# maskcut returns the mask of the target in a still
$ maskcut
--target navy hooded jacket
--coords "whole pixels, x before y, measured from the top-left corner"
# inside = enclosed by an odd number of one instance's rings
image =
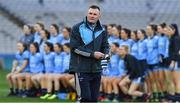
[[[81,22],[73,26],[70,36],[70,46],[71,50],[70,65],[69,72],[72,73],[76,72],[85,73],[94,73],[101,72],[102,69],[100,64],[100,60],[95,59],[94,54],[95,51],[98,51],[108,55],[109,51],[109,47],[107,39],[108,39],[107,33],[100,23],[100,21],[97,21],[96,25],[93,29],[92,26],[87,22],[87,18],[85,18],[84,21]]]

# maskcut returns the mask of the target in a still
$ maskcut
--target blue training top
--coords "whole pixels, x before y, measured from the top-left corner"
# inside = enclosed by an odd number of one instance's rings
[[[43,55],[42,57],[41,53],[36,53],[34,54],[30,53],[30,62],[29,60],[30,68],[30,73],[42,73],[44,70],[43,59]]]
[[[147,40],[147,44],[146,42],[147,46],[147,63],[153,65],[154,64],[158,64],[159,62],[158,47],[158,36],[154,36],[152,37],[148,37]]]
[[[55,56],[54,52],[50,52],[48,53],[44,53],[43,57],[44,61],[45,71],[45,73],[53,73],[54,67],[54,60]]]
[[[63,39],[63,38],[62,34],[58,34],[55,36],[51,34],[49,41],[50,43],[54,44],[58,43],[61,44],[61,43]]]
[[[108,76],[118,76],[119,74],[118,66],[119,60],[119,56],[117,54],[113,54],[110,59],[110,61],[108,65],[109,72]]]
[[[62,52],[58,53],[55,53],[55,56],[54,61],[55,67],[53,71],[55,73],[63,73],[64,71],[63,72],[63,67],[64,53]]]
[[[164,58],[165,58],[169,57],[168,53],[169,45],[169,41],[168,37],[164,35],[165,36],[159,36],[158,43],[158,52],[159,54],[164,56]]]
[[[28,60],[29,61],[29,51],[25,51],[22,53],[17,52],[15,56],[15,61],[16,59],[18,63],[18,67],[21,67],[23,65],[24,61],[24,60]],[[29,72],[29,63],[28,63],[26,67],[21,71],[23,72]]]
[[[147,39],[142,39],[144,40],[139,40],[138,43],[138,58],[136,59],[141,60],[146,60],[147,56]]]

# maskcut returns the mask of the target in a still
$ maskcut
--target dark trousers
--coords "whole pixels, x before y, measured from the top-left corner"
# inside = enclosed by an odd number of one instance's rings
[[[98,99],[100,85],[101,77],[101,73],[75,73],[75,80],[76,86],[76,90],[81,102],[97,102],[97,97]]]

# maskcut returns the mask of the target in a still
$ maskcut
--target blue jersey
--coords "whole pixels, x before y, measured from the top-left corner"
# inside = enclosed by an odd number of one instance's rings
[[[56,73],[63,73],[64,71],[63,72],[63,67],[64,53],[62,52],[60,53],[55,53],[55,56],[54,61],[55,67],[53,72]]]
[[[133,43],[131,39],[127,39],[127,40],[120,39],[118,43],[119,43],[119,46],[125,45],[129,47],[129,50],[131,48],[132,44]]]
[[[19,40],[21,42],[27,46],[29,47],[30,43],[32,43],[34,40],[34,35],[32,34],[25,35],[25,34],[21,36]]]
[[[112,35],[113,36],[109,36],[108,41],[109,44],[111,44],[115,42],[116,42],[117,44],[120,39],[119,38]]]
[[[47,73],[52,73],[54,69],[54,60],[55,56],[54,52],[50,52],[48,53],[44,53],[43,57],[44,61],[45,71]]]
[[[63,64],[63,70],[64,72],[69,69],[70,59],[70,53],[64,53]]]
[[[108,77],[109,76],[118,76],[119,74],[118,66],[119,60],[119,56],[115,54],[113,54],[110,59],[110,61],[108,65],[109,73]]]
[[[128,39],[128,42],[129,40],[131,47],[135,42],[137,42],[132,39]]]
[[[43,55],[44,51],[44,46],[45,42],[49,42],[49,40],[43,40],[43,41],[39,43],[39,47],[40,53],[42,53]]]
[[[124,60],[120,58],[119,61],[118,65],[119,75],[120,76],[124,75],[126,72]]]
[[[159,62],[158,47],[158,37],[156,36],[152,37],[148,37],[147,40],[147,63],[151,65],[156,64],[160,63]]]
[[[30,57],[29,63],[30,67],[30,72],[33,73],[42,73],[44,70],[43,59],[43,55],[42,57],[41,53],[37,53],[33,54],[31,52]]]
[[[16,53],[15,57],[16,61],[17,59],[18,65],[16,66],[21,67],[26,59],[27,60],[29,61],[29,51],[25,51],[22,53],[18,53],[20,52]],[[29,72],[29,62],[24,69],[23,68],[22,72]]]
[[[58,34],[55,36],[51,34],[49,41],[50,43],[54,44],[58,43],[61,44],[61,43],[63,39],[63,38],[62,34]]]
[[[34,37],[34,42],[37,42],[39,45],[41,38],[40,33],[39,32],[35,32]]]
[[[66,43],[70,43],[70,38],[67,39],[63,38],[61,42],[61,45],[64,45]]]
[[[131,51],[131,55],[132,55],[137,58],[138,58],[138,44],[139,43],[135,42],[132,44]]]
[[[158,50],[159,54],[164,56],[164,58],[167,58],[168,56],[169,42],[169,41],[168,37],[164,35],[165,36],[159,36],[158,43]]]
[[[147,39],[143,39],[145,40],[139,40],[138,43],[138,58],[136,59],[141,60],[146,60],[147,56]]]

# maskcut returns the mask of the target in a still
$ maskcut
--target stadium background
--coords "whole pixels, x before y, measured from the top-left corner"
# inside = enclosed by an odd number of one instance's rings
[[[179,14],[180,6],[180,0],[0,0],[0,66],[1,70],[0,71],[0,84],[1,92],[0,90],[1,97],[6,95],[6,90],[7,86],[5,80],[5,76],[8,71],[3,69],[10,69],[13,58],[16,51],[16,43],[22,33],[22,26],[25,24],[32,24],[32,25],[38,21],[42,21],[45,23],[45,27],[49,27],[51,23],[57,23],[60,27],[67,26],[71,26],[76,23],[82,20],[87,10],[88,6],[92,4],[96,4],[101,7],[102,15],[101,22],[104,24],[113,24],[111,23],[119,24],[123,26],[133,30],[141,28],[145,28],[148,23],[160,23],[164,22],[169,23],[176,23],[180,26],[180,12]]]

